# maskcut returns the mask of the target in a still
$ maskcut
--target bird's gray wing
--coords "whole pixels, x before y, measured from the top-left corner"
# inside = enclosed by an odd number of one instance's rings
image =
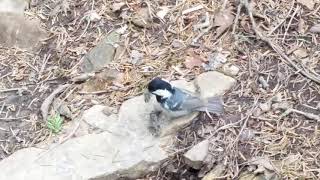
[[[173,99],[175,102],[179,102],[179,104],[177,108],[177,110],[185,110],[192,111],[196,109],[204,106],[204,102],[199,97],[187,92],[180,89],[175,88],[177,92],[175,94],[176,98],[175,96]]]
[[[179,89],[181,93],[179,94],[183,94],[184,98],[183,97],[184,101],[180,103],[179,108],[179,109],[191,111],[198,111],[209,112],[218,114],[222,114],[224,111],[222,100],[220,97],[215,97],[209,98],[205,100],[200,98],[199,96],[194,93],[188,93],[187,91],[180,89]]]
[[[202,100],[198,97],[196,96],[188,95],[184,102],[181,105],[181,109],[185,109],[193,111],[202,107],[204,107],[205,104],[203,100]]]

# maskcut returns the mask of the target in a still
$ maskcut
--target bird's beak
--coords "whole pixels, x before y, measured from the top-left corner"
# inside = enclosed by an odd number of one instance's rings
[[[144,92],[144,99],[145,103],[148,103],[150,101],[151,97],[152,94],[147,90]]]

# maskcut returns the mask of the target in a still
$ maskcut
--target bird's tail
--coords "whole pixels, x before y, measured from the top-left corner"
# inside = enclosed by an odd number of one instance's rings
[[[199,108],[199,111],[214,113],[215,114],[220,115],[224,113],[224,109],[223,102],[221,97],[214,97],[207,99],[207,103],[205,107],[203,107]]]

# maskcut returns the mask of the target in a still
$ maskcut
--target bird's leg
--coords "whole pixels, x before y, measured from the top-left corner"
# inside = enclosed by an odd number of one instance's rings
[[[206,111],[205,111],[208,116],[212,121],[213,119],[213,118],[208,110],[206,108]]]
[[[154,136],[158,136],[160,135],[161,125],[160,118],[159,118],[162,112],[160,111],[152,111],[150,114],[149,120],[149,124],[148,128],[152,135]]]
[[[151,93],[147,90],[145,92],[144,90],[143,96],[144,94],[144,99],[145,103],[148,103],[150,101],[151,97]]]

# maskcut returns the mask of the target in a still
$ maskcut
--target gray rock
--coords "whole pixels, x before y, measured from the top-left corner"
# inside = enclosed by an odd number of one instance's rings
[[[123,7],[127,4],[123,2],[118,2],[120,3],[113,3],[111,7],[112,11],[115,12],[120,11],[122,7]]]
[[[139,52],[140,51],[134,50],[132,50],[130,56],[130,63],[134,64],[135,65],[139,65],[143,62],[143,58],[144,54]]]
[[[84,112],[82,117],[84,121],[90,125],[91,126],[105,131],[106,130],[116,123],[118,122],[118,115],[113,113],[107,114],[104,111],[107,107],[100,105],[96,105],[92,107]]]
[[[193,82],[188,82],[184,80],[178,80],[171,82],[172,85],[176,87],[182,88],[191,92],[196,92],[196,87],[195,87]]]
[[[104,130],[102,133],[96,133],[75,137],[57,146],[53,145],[49,151],[44,149],[34,148],[28,148],[18,151],[6,159],[0,162],[0,179],[7,179],[22,180],[26,179],[43,180],[68,180],[72,179],[81,180],[109,180],[119,179],[119,177],[126,177],[135,179],[152,171],[156,171],[159,167],[170,155],[170,150],[173,150],[174,137],[178,130],[192,122],[197,113],[177,119],[163,119],[163,124],[161,124],[161,132],[160,136],[153,136],[149,129],[150,123],[150,113],[159,108],[153,96],[151,104],[145,103],[143,95],[128,100],[123,103],[119,110],[118,118],[116,118],[115,112],[101,105],[97,105],[84,112],[82,119],[91,126],[95,126]],[[204,141],[194,147],[186,156],[193,163],[192,166],[197,167],[199,163],[203,161],[205,156],[208,152],[209,142]],[[180,81],[172,83],[176,86],[191,90],[195,88],[189,83]],[[195,150],[196,148],[198,153],[191,155]],[[219,88],[219,83],[214,87]]]
[[[197,85],[199,89],[202,97],[205,98],[213,97],[216,96],[220,96],[222,95],[233,86],[235,85],[236,81],[236,80],[231,77],[225,75],[221,73],[214,71],[210,72],[207,72],[199,75],[196,79],[196,87]]]
[[[46,32],[40,28],[40,22],[37,20],[29,20],[25,18],[21,15],[19,15],[11,13],[0,13],[0,45],[8,47],[17,47],[23,49],[30,50],[34,50],[38,49],[41,44],[41,42],[39,42],[45,38],[46,38]]]
[[[227,62],[227,58],[226,55],[219,53],[212,53],[214,54],[209,54],[209,55],[208,59],[209,63],[204,65],[204,69],[207,71],[210,71],[215,70],[221,67],[223,64]]]
[[[204,180],[210,180],[219,179],[219,177],[223,176],[223,174],[226,168],[226,165],[222,164],[219,164],[217,165],[208,173],[201,179]]]
[[[120,39],[120,34],[114,31],[113,31],[101,40],[96,47],[91,50],[85,57],[82,66],[83,71],[87,73],[99,70],[103,68],[106,65],[113,61],[116,48],[118,43]]]
[[[200,169],[203,163],[203,162],[208,154],[209,150],[209,142],[208,140],[204,140],[193,147],[188,151],[184,154],[185,163],[189,165],[191,167],[195,169]]]
[[[12,13],[22,15],[24,14],[24,11],[27,5],[28,5],[28,1],[26,0],[0,0],[0,12],[3,13]]]
[[[54,110],[58,112],[59,114],[64,116],[68,118],[71,118],[72,114],[69,108],[66,103],[59,98],[55,98],[53,102],[53,106]]]
[[[224,74],[228,75],[229,76],[236,76],[239,72],[240,71],[239,67],[236,66],[229,63],[225,64],[224,64],[222,68]]]
[[[152,26],[152,18],[150,16],[149,8],[140,8],[142,9],[137,10],[135,14],[132,17],[132,23],[136,25],[137,26],[145,28],[148,28]]]

